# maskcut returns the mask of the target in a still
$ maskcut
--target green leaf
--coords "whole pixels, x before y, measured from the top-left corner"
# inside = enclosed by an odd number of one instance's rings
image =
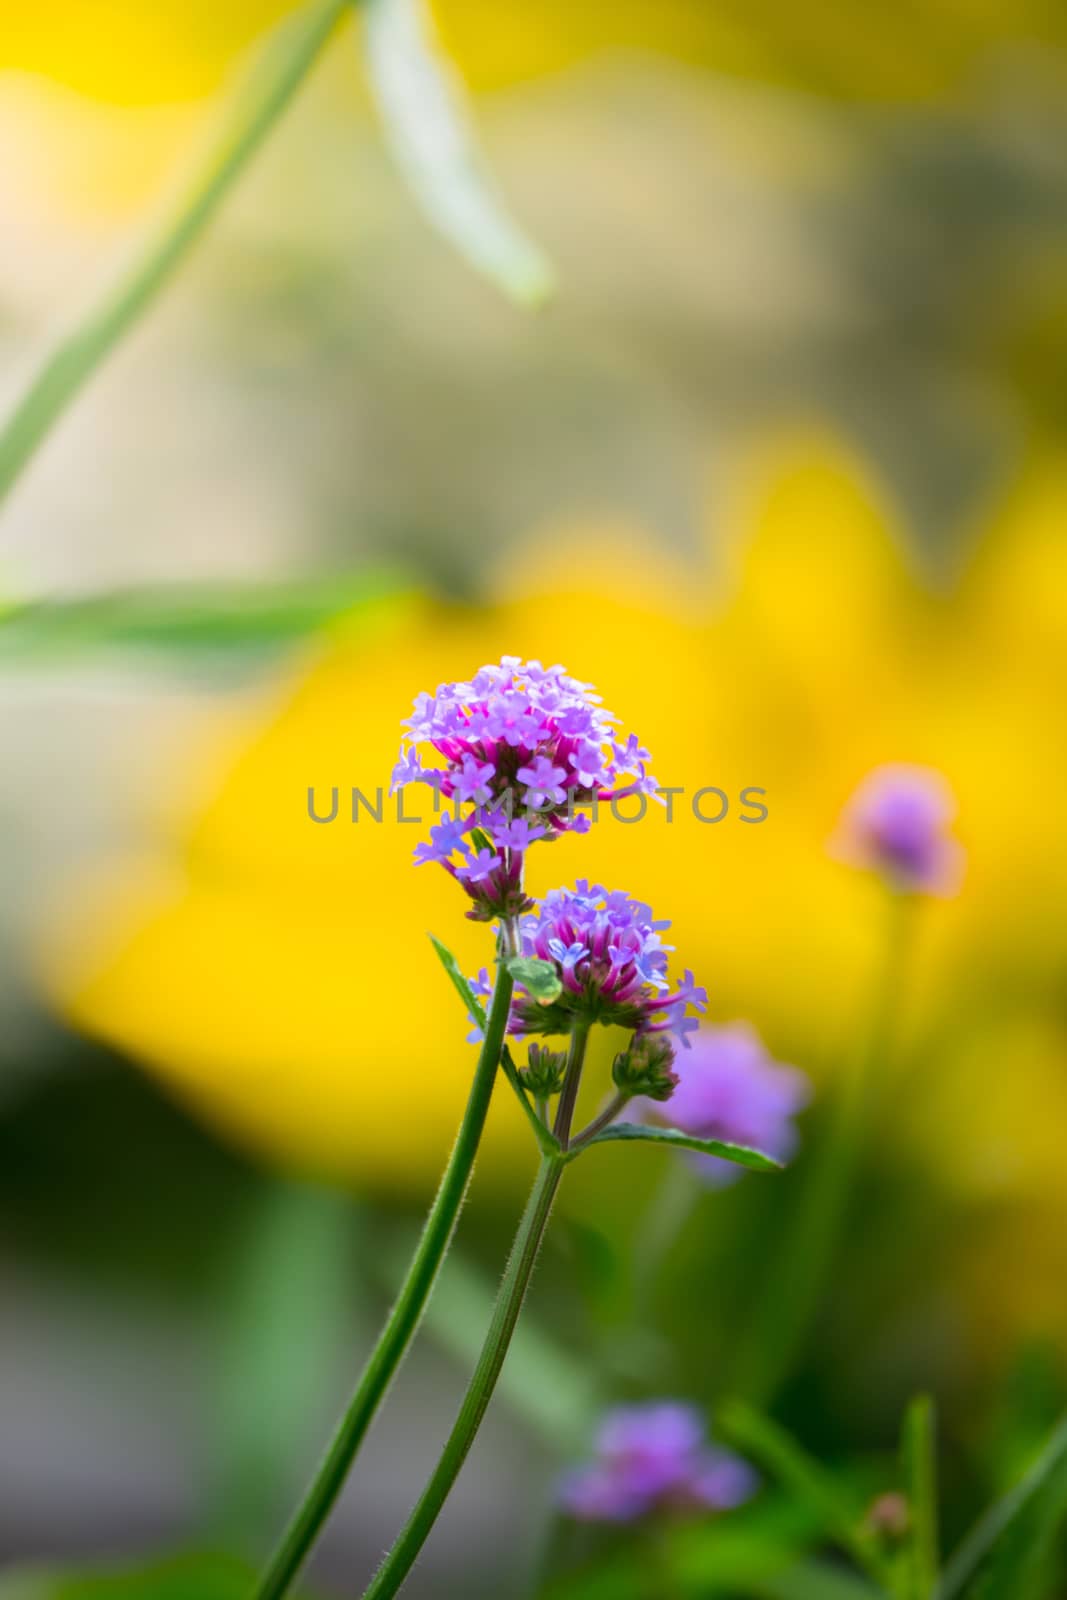
[[[481,272],[518,303],[532,308],[544,303],[554,288],[554,275],[547,258],[509,216],[499,198],[477,146],[464,87],[442,53],[429,9],[421,0],[367,0],[363,7],[368,72],[395,158],[429,221]]]
[[[432,934],[429,934],[430,941],[453,985],[463,1002],[472,1021],[480,1028],[484,1030],[487,1020],[485,1010],[472,991],[468,981],[460,969],[455,958],[445,945]]]
[[[90,376],[142,315],[206,227],[234,183],[292,99],[347,7],[347,0],[318,0],[280,24],[236,99],[220,133],[189,186],[164,213],[124,273],[52,347],[0,433],[0,501],[7,494],[30,459]]]
[[[780,1170],[781,1164],[769,1155],[755,1149],[722,1141],[696,1137],[671,1128],[625,1122],[612,1124],[597,1133],[584,1144],[571,1150],[569,1159],[573,1159],[585,1149],[597,1144],[615,1141],[638,1141],[691,1150],[718,1157],[752,1170],[763,1171]]]
[[[551,1005],[562,993],[562,985],[553,963],[534,958],[518,956],[507,961],[507,968],[516,983],[521,984],[540,1005]]]
[[[903,1565],[905,1600],[932,1600],[937,1591],[939,1567],[935,1424],[933,1404],[929,1396],[917,1396],[909,1405],[904,1418],[901,1441],[901,1458],[909,1509],[909,1530]]]
[[[357,608],[373,605],[402,590],[401,574],[380,569],[279,584],[171,586],[164,590],[141,590],[70,600],[8,604],[0,613],[0,665],[40,662],[120,649],[172,654],[184,659],[240,652],[264,652],[296,642]]]
[[[1041,1452],[1016,1485],[981,1516],[945,1565],[937,1600],[954,1600],[998,1548],[1003,1558],[991,1575],[995,1586],[982,1592],[982,1600],[1020,1597],[1022,1574],[1042,1544],[1050,1539],[1067,1511],[1067,1416],[1056,1426]]]
[[[773,1476],[811,1510],[828,1537],[850,1554],[863,1571],[885,1589],[890,1588],[890,1570],[873,1534],[862,1525],[862,1509],[855,1506],[836,1481],[785,1429],[747,1405],[736,1401],[719,1408],[718,1430],[725,1438]]]

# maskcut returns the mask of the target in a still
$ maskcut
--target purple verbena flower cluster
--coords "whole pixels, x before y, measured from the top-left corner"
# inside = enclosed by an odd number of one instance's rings
[[[677,1401],[660,1401],[616,1408],[605,1416],[597,1436],[593,1461],[566,1474],[559,1487],[559,1503],[567,1513],[578,1520],[625,1523],[656,1512],[724,1511],[750,1498],[758,1483],[753,1469],[737,1455],[707,1445],[704,1421],[697,1408]]]
[[[475,901],[470,915],[479,920],[516,915],[528,905],[521,888],[523,855],[533,842],[554,839],[566,831],[585,832],[590,827],[589,807],[631,793],[655,793],[656,783],[647,770],[649,755],[633,734],[624,744],[614,734],[615,717],[603,708],[592,686],[569,676],[563,668],[505,656],[498,665],[484,666],[471,681],[446,684],[417,698],[392,778],[392,792],[412,782],[426,782],[452,804],[453,813],[431,829],[430,840],[417,848],[416,861],[441,863]],[[441,764],[423,766],[418,747],[431,745]]]
[[[642,1036],[668,1032],[681,1042],[699,1025],[688,1009],[705,1010],[707,991],[696,984],[691,971],[672,988],[666,976],[669,950],[660,937],[670,923],[655,919],[649,906],[625,894],[580,880],[574,888],[549,891],[537,909],[519,920],[519,936],[523,955],[554,964],[563,992],[552,1004],[543,1005],[517,985],[510,1026],[515,1035],[569,1033],[576,1018],[623,1026]]]
[[[756,1031],[745,1023],[702,1027],[684,1061],[676,1063],[678,1081],[665,1111],[650,1101],[645,1116],[666,1123],[696,1137],[711,1138],[758,1149],[784,1162],[793,1152],[798,1138],[792,1118],[805,1106],[811,1094],[808,1080],[798,1069],[772,1061]],[[722,1186],[737,1180],[744,1169],[713,1155],[691,1153],[688,1158],[711,1185]]]
[[[846,808],[831,847],[836,855],[849,863],[879,872],[893,888],[903,891],[949,894],[955,891],[962,875],[963,848],[946,833],[956,811],[955,800],[943,776],[932,769],[893,763],[873,770],[861,783]]]

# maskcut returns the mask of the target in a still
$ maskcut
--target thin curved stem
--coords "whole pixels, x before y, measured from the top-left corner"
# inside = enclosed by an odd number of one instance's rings
[[[617,1118],[632,1097],[628,1093],[620,1092],[613,1096],[605,1108],[570,1140],[570,1147],[573,1151],[588,1142]]]
[[[562,1148],[558,1153],[543,1154],[527,1205],[520,1222],[482,1350],[455,1423],[436,1466],[414,1510],[364,1595],[362,1600],[391,1600],[404,1582],[436,1520],[467,1457],[494,1390],[515,1329],[564,1168],[574,1106],[581,1077],[589,1031],[589,1022],[576,1020],[572,1034],[566,1084],[554,1130]]]
[[[220,204],[294,96],[351,0],[319,0],[281,26],[236,102],[219,141],[185,192],[164,216],[119,279],[48,354],[0,432],[0,501],[4,498],[51,429],[106,356],[142,314],[210,221]]]
[[[255,1591],[254,1600],[281,1600],[298,1574],[341,1489],[360,1444],[417,1329],[451,1239],[468,1188],[493,1089],[509,1015],[513,983],[503,958],[499,964],[482,1046],[460,1129],[414,1256],[397,1299],[327,1453],[300,1506]],[[505,929],[501,936],[503,956],[510,951],[514,931]]]

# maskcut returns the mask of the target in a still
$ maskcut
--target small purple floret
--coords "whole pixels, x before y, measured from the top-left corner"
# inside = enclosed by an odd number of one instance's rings
[[[877,768],[864,779],[849,802],[831,846],[833,853],[851,864],[877,871],[897,890],[947,895],[956,891],[962,875],[963,850],[947,831],[956,813],[955,799],[942,774],[923,767],[894,764]]]
[[[593,1461],[565,1475],[558,1490],[561,1508],[578,1520],[628,1523],[654,1512],[720,1511],[730,1509],[752,1496],[757,1486],[757,1475],[741,1458],[707,1444],[704,1420],[697,1408],[681,1402],[661,1401],[616,1408],[605,1416],[596,1440]]]

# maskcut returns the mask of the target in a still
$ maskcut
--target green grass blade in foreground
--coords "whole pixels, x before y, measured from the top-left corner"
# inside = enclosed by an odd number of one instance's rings
[[[1061,1518],[1067,1508],[1067,1419],[1067,1415],[1060,1420],[1040,1453],[1016,1485],[982,1515],[946,1563],[938,1593],[938,1600],[951,1600],[961,1594],[1001,1541],[1009,1539],[1023,1523],[1046,1490],[1052,1491],[1045,1521]],[[1007,1596],[1008,1589],[998,1591]]]
[[[0,432],[0,501],[4,498],[59,418],[107,355],[142,315],[210,221],[218,207],[292,99],[348,5],[349,0],[318,0],[280,25],[234,103],[221,133],[185,190],[169,208],[118,279],[52,348]]]
[[[469,1184],[489,1107],[510,1009],[513,985],[505,963],[500,960],[479,1057],[459,1132],[417,1247],[395,1303],[324,1458],[254,1593],[255,1600],[281,1600],[298,1576],[340,1492],[361,1443],[418,1328],[451,1240]]]
[[[853,1558],[861,1569],[887,1592],[891,1586],[890,1568],[873,1535],[862,1526],[861,1516],[832,1476],[783,1428],[748,1405],[733,1401],[721,1408],[718,1418],[718,1430],[722,1436],[774,1477],[813,1512],[828,1537]]]
[[[909,1527],[904,1562],[904,1594],[907,1600],[933,1600],[937,1590],[939,1564],[935,1418],[931,1398],[921,1395],[913,1399],[905,1414],[901,1442],[902,1467],[909,1512]]]
[[[200,584],[137,590],[66,600],[11,602],[0,608],[0,667],[32,666],[116,651],[148,652],[181,663],[246,655],[256,657],[296,642],[359,609],[385,602],[404,591],[402,574],[376,568],[369,571],[260,584]]]
[[[506,212],[479,151],[463,86],[442,53],[425,0],[364,0],[366,58],[372,85],[397,162],[429,220],[476,268],[518,303],[532,308],[542,304],[554,290],[554,275],[549,261]]]

